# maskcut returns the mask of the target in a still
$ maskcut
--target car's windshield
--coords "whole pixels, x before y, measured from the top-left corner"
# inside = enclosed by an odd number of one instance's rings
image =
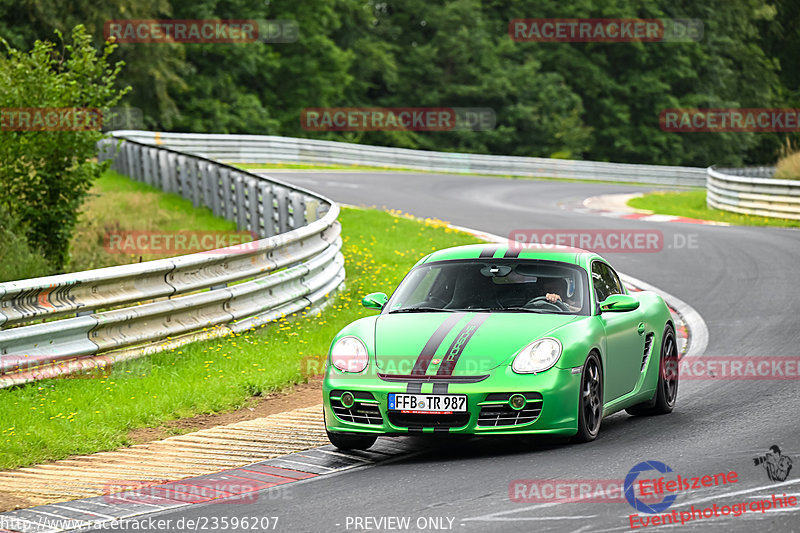
[[[488,259],[484,260],[444,261],[421,265],[410,272],[399,286],[385,308],[385,313],[401,313],[447,311],[528,312],[589,315],[587,276],[583,269],[574,265],[555,261],[512,259]]]

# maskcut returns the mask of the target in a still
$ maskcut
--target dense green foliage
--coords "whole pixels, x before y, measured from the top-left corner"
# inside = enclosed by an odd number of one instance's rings
[[[117,83],[134,87],[123,103],[143,110],[145,128],[173,131],[249,133],[314,137],[417,148],[651,163],[698,165],[773,162],[785,138],[777,133],[667,133],[658,128],[659,111],[673,107],[800,107],[800,8],[795,0],[615,0],[611,2],[544,0],[439,0],[336,0],[251,2],[247,0],[110,0],[102,3],[68,0],[0,0],[0,33],[16,47],[27,48],[36,38],[51,37],[55,28],[66,32],[77,23],[84,23],[100,45],[105,21],[116,19],[293,19],[299,23],[300,40],[281,44],[121,44],[119,54],[127,66]],[[412,106],[491,107],[497,112],[497,129],[483,132],[409,132],[313,133],[301,129],[299,117],[303,107],[360,106]],[[694,18],[704,21],[704,39],[687,43],[514,43],[507,33],[511,18],[571,18]]]
[[[25,232],[20,229],[20,222],[14,218],[0,207],[0,281],[9,281],[44,276],[51,274],[51,266],[44,257],[31,247],[25,236]]]
[[[42,254],[56,271],[65,267],[68,257],[68,242],[77,221],[78,211],[92,182],[100,173],[103,166],[91,160],[96,154],[96,142],[103,136],[100,130],[70,131],[78,123],[81,128],[86,121],[57,122],[53,125],[41,123],[42,131],[0,131],[0,207],[26,242]],[[19,108],[96,109],[100,112],[116,103],[124,92],[115,88],[115,77],[122,65],[109,65],[108,58],[115,46],[109,44],[99,56],[83,26],[78,25],[67,43],[62,41],[59,47],[48,41],[37,41],[29,53],[13,49],[0,38],[0,46],[6,47],[0,53],[0,106],[5,112],[7,127],[18,126],[22,119],[8,113]],[[52,129],[68,128],[59,132]],[[33,119],[28,124],[37,124]]]

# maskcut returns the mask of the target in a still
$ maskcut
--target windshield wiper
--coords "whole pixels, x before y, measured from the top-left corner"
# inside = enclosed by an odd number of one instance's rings
[[[540,309],[536,309],[520,307],[507,307],[503,308],[496,308],[492,310],[497,311],[503,311],[524,312],[544,314],[557,313],[564,313],[561,311],[557,311]]]
[[[504,312],[508,311],[513,312],[524,312],[542,314],[546,314],[550,312],[548,311],[539,309],[535,309],[519,307],[489,307],[485,308],[479,308],[459,309],[459,311],[472,312]]]
[[[437,308],[427,307],[411,307],[409,308],[403,308],[395,310],[389,311],[389,314],[398,313],[406,313],[429,312],[454,312],[454,310],[448,309]]]

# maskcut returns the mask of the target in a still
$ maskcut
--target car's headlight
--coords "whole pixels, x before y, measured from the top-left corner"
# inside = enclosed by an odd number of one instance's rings
[[[334,366],[341,371],[355,373],[363,371],[367,367],[368,361],[368,353],[366,347],[362,341],[356,337],[352,336],[345,336],[338,340],[331,349],[331,361]]]
[[[557,339],[551,338],[542,338],[528,345],[519,352],[512,363],[512,370],[517,373],[536,373],[544,371],[550,368],[556,363],[562,352],[562,345]]]

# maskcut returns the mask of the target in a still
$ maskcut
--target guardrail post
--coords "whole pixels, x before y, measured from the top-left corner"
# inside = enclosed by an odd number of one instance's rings
[[[256,179],[248,178],[246,182],[245,194],[246,198],[246,205],[247,231],[249,231],[254,238],[262,235],[259,213],[258,191]]]
[[[131,173],[131,178],[137,181],[143,181],[143,150],[141,146],[137,145],[132,145],[131,149],[133,156],[133,167]],[[125,143],[128,144],[133,144],[131,143]]]
[[[143,158],[145,165],[145,171],[143,177],[143,182],[149,185],[153,185],[154,179],[153,175],[156,171],[156,165],[155,156],[157,153],[157,149],[153,148],[149,148],[145,150],[144,149]]]
[[[169,152],[164,151],[160,151],[157,155],[158,165],[158,179],[155,185],[158,189],[164,190],[167,186],[169,171],[169,166],[168,162]]]
[[[305,207],[304,198],[302,194],[298,192],[291,192],[290,197],[292,229],[302,227],[305,223]]]
[[[275,206],[274,194],[271,186],[262,182],[258,184],[260,199],[260,215],[259,219],[261,227],[260,235],[263,239],[274,235],[280,232],[276,223],[276,218],[277,212]]]
[[[222,202],[220,216],[226,219],[235,221],[235,216],[232,203],[232,192],[233,182],[230,169],[218,167],[218,171],[220,176],[221,186],[221,200]]]
[[[123,146],[122,158],[120,158],[121,164],[121,173],[125,175],[130,175],[132,172],[132,164],[133,154],[131,148],[127,144]]]
[[[209,206],[214,214],[217,216],[222,216],[221,194],[223,194],[222,187],[222,182],[219,167],[209,164],[208,163],[209,171],[209,175],[211,179],[212,188],[210,191],[211,204]]]
[[[239,173],[234,173],[233,179],[234,191],[234,200],[233,205],[235,212],[237,227],[240,230],[248,230],[248,210],[245,197],[245,179],[243,175]]]
[[[277,225],[277,233],[287,232],[290,226],[289,203],[287,197],[289,192],[283,187],[277,186],[273,186],[273,202],[275,206],[275,221]]]
[[[164,166],[163,183],[161,189],[166,192],[171,193],[176,192],[176,168],[175,164],[176,160],[176,154],[169,152],[164,152]]]
[[[145,183],[147,182],[150,169],[149,152],[149,148],[139,147],[142,169],[142,173],[138,176],[134,176],[133,178],[141,182]]]
[[[206,207],[211,208],[213,204],[213,195],[215,190],[214,185],[213,178],[210,166],[206,161],[198,161],[198,168],[200,172],[201,182],[201,196],[200,196],[202,205]]]
[[[197,160],[193,158],[187,158],[185,169],[184,192],[187,198],[191,200],[193,207],[197,208],[200,204],[200,193],[200,179]]]
[[[187,161],[187,156],[178,154],[176,158],[175,163],[175,192],[185,198],[190,199],[191,197],[186,185]]]

